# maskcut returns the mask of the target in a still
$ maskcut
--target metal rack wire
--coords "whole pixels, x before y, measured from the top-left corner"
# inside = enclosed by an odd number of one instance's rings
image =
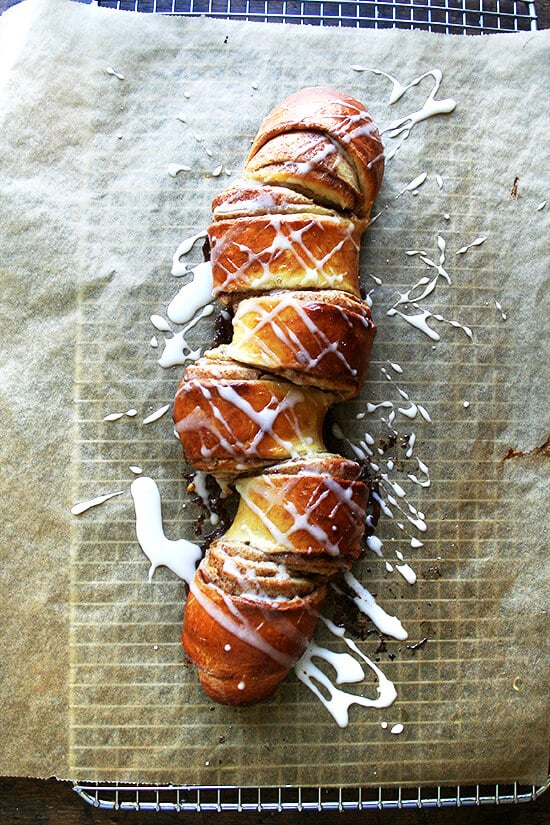
[[[178,785],[143,785],[83,782],[74,785],[74,790],[93,807],[112,810],[195,812],[218,811],[254,812],[311,811],[347,811],[413,808],[471,807],[492,804],[513,804],[534,801],[547,789],[548,785],[501,784],[427,788],[383,787],[336,788],[274,787],[196,787]],[[356,0],[352,2],[325,2],[318,0],[99,0],[99,6],[148,13],[177,14],[188,16],[202,15],[227,19],[360,28],[387,28],[420,29],[449,34],[473,34],[537,30],[536,3],[519,0],[375,0]]]
[[[402,788],[377,788],[229,787],[191,787],[171,785],[156,786],[149,785],[105,784],[83,783],[74,787],[81,797],[94,807],[113,810],[197,812],[217,811],[250,812],[316,811],[327,812],[415,808],[472,807],[493,804],[515,804],[534,801],[546,790],[547,786],[513,784],[485,786],[479,785],[448,788]]]
[[[346,0],[339,2],[320,0],[100,0],[99,6],[146,13],[177,14],[189,16],[202,15],[227,19],[358,28],[385,28],[420,29],[449,34],[477,34],[497,32],[529,31],[537,28],[537,16],[535,3],[522,0],[392,0]]]

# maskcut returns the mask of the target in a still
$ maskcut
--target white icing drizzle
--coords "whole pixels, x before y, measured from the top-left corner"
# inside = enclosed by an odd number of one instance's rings
[[[462,247],[456,251],[455,255],[461,255],[467,252],[470,249],[482,245],[487,239],[486,237],[480,236],[470,243]]]
[[[237,638],[242,640],[251,646],[261,651],[274,661],[289,669],[293,664],[291,657],[273,647],[246,619],[227,595],[211,582],[207,583],[205,589],[214,593],[223,600],[228,610],[227,612],[221,608],[192,580],[190,584],[190,591],[205,611],[217,622]],[[256,599],[260,605],[261,599]]]
[[[153,348],[158,348],[159,344],[158,339],[156,336],[152,336],[152,337],[150,340],[150,346]]]
[[[342,684],[357,684],[365,678],[363,669],[358,661],[347,653],[335,653],[312,642],[294,667],[297,677],[317,696],[341,728],[346,727],[349,723],[349,709],[354,704],[366,707],[388,707],[394,702],[397,695],[394,685],[376,665],[362,653],[354,642],[346,637],[344,629],[338,627],[329,620],[322,616],[320,618],[333,635],[343,640],[349,649],[371,669],[378,679],[376,690],[378,696],[372,699],[361,695],[349,693],[336,686]],[[326,661],[335,671],[334,683],[314,662],[316,658]],[[325,689],[320,691],[318,685]]]
[[[378,557],[383,557],[382,550],[383,545],[381,541],[378,537],[374,535],[369,535],[366,540],[367,547],[375,553]]]
[[[370,618],[378,629],[384,634],[399,640],[404,640],[408,638],[408,634],[398,618],[389,614],[380,607],[372,595],[356,578],[349,570],[344,573],[344,580],[354,595],[352,599],[361,612]]]
[[[212,289],[213,285],[212,278],[212,267],[209,261],[196,265],[191,271],[193,279],[184,285],[170,303],[167,310],[168,318],[174,323],[185,324],[201,309],[213,301]]]
[[[244,452],[247,456],[257,455],[266,434],[287,453],[292,456],[296,456],[312,448],[311,434],[302,432],[299,425],[299,418],[294,412],[295,406],[305,403],[305,395],[296,385],[285,386],[279,394],[273,393],[262,409],[258,411],[231,386],[220,382],[217,387],[217,394],[256,425],[256,432],[253,438],[244,442],[236,440],[232,427],[232,421],[222,417],[216,404],[211,402],[211,393],[200,381],[196,382],[191,381],[187,386],[194,385],[201,392],[205,400],[210,403],[212,411],[209,422],[210,430],[215,435],[215,442],[221,446],[228,455],[242,456]],[[276,421],[281,415],[285,417],[289,416],[293,424],[293,442],[284,440],[277,433]],[[177,433],[185,432],[188,428],[194,431],[196,424],[194,411],[179,421],[176,426]],[[200,451],[206,458],[212,452],[203,444]]]
[[[182,257],[190,252],[196,242],[201,239],[205,238],[207,234],[206,230],[203,230],[183,240],[178,246],[173,256],[171,272],[172,275],[178,277],[187,273],[188,269],[185,263],[181,262]]]
[[[386,314],[390,316],[397,315],[401,317],[408,323],[425,334],[432,340],[437,341],[441,340],[440,335],[428,325],[427,318],[433,318],[438,321],[445,323],[456,328],[462,329],[469,338],[473,340],[473,331],[468,327],[455,320],[449,320],[438,314],[431,313],[429,310],[420,310],[420,312],[414,315],[408,315],[396,309],[396,307],[391,307]],[[420,309],[416,303],[412,303],[414,307]]]
[[[394,725],[393,725],[389,732],[392,734],[400,734],[403,732],[404,728],[403,724],[399,723]]]
[[[407,84],[403,84],[393,76],[381,70],[356,65],[352,67],[355,71],[367,71],[387,78],[392,84],[392,89],[388,99],[388,104],[392,105],[401,99],[409,89],[419,84],[427,77],[433,78],[433,86],[431,91],[420,109],[393,121],[385,128],[381,130],[381,134],[387,134],[389,138],[403,137],[401,141],[392,151],[385,151],[386,160],[393,158],[402,144],[408,137],[415,126],[419,123],[435,115],[451,113],[456,107],[456,102],[453,98],[441,99],[436,99],[442,80],[442,73],[440,69],[432,69],[425,72]]]
[[[544,200],[536,206],[536,211],[540,211],[544,209],[545,208],[547,204],[547,200]]]
[[[278,364],[281,357],[280,353],[273,350],[269,343],[272,335],[262,335],[263,327],[270,327],[273,335],[277,340],[283,343],[305,369],[312,370],[330,353],[334,353],[340,362],[347,375],[356,376],[356,371],[347,360],[344,346],[338,341],[334,341],[316,325],[302,304],[290,293],[266,308],[261,299],[247,298],[240,303],[234,318],[234,334],[232,342],[227,346],[227,354],[239,361],[239,355],[251,344],[257,349],[263,365]],[[299,338],[297,332],[280,317],[290,308],[313,339],[317,352],[309,352],[303,341]],[[362,324],[368,325],[367,319],[360,318]],[[343,316],[347,319],[344,311],[339,309]]]
[[[213,313],[213,305],[207,305],[185,328],[177,333],[173,334],[171,338],[165,339],[163,352],[158,362],[161,367],[166,368],[178,365],[182,365],[188,361],[195,361],[200,357],[201,349],[192,350],[185,337],[186,333],[204,317]]]
[[[143,473],[143,469],[140,466],[136,465],[129,465],[129,467],[130,471],[136,475],[140,475]]]
[[[194,576],[197,562],[201,559],[202,552],[199,546],[184,539],[170,540],[165,536],[162,521],[161,502],[159,490],[154,480],[150,477],[142,476],[132,482],[131,489],[135,510],[137,539],[143,551],[151,563],[149,574],[150,582],[156,569],[161,566],[165,566],[189,584]]]
[[[413,473],[408,473],[408,478],[420,486],[426,488],[430,486],[431,482],[429,474],[429,469],[425,463],[423,463],[417,456],[418,467],[420,472],[424,474],[424,478],[420,479]]]
[[[158,409],[145,418],[142,422],[144,425],[155,422],[164,416],[171,406],[170,404],[167,404]]]
[[[74,505],[71,509],[71,513],[74,515],[79,515],[92,508],[100,505],[112,498],[122,495],[124,491],[115,492],[99,496],[90,500]]]

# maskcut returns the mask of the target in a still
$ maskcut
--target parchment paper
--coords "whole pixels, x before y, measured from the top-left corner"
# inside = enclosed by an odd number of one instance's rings
[[[2,739],[1,772],[80,779],[215,784],[393,784],[546,780],[548,754],[547,537],[548,207],[538,209],[548,194],[547,112],[543,103],[548,77],[548,34],[535,33],[467,39],[403,31],[350,31],[133,15],[62,2],[29,0],[0,18],[0,268],[2,328]],[[366,102],[380,126],[421,106],[432,87],[429,77],[389,108],[390,80],[351,69],[356,64],[381,69],[407,83],[436,66],[444,72],[439,97],[454,97],[457,110],[419,124],[389,164],[377,207],[382,213],[366,235],[361,277],[373,296],[378,335],[362,398],[336,411],[338,421],[351,442],[371,433],[381,462],[394,454],[408,501],[425,514],[428,530],[414,551],[398,518],[382,518],[379,527],[387,561],[400,549],[419,577],[411,586],[370,552],[357,573],[387,611],[400,617],[417,649],[372,635],[358,642],[396,684],[399,698],[389,710],[353,709],[349,727],[340,730],[307,688],[291,675],[271,703],[240,711],[212,705],[203,695],[178,643],[185,587],[164,568],[148,583],[148,564],[135,539],[129,465],[139,465],[160,484],[166,534],[193,539],[197,511],[186,501],[183,460],[168,415],[153,425],[141,424],[148,413],[171,401],[182,367],[162,371],[151,314],[162,313],[180,285],[170,274],[172,256],[180,240],[208,225],[211,197],[235,177],[259,124],[272,105],[299,87],[321,83],[343,88]],[[443,278],[424,307],[473,329],[473,342],[461,328],[430,320],[442,339],[436,343],[387,309],[428,270],[414,249],[438,262],[437,236],[445,238],[449,286]],[[420,470],[398,443],[388,448],[387,408],[367,414],[366,401],[405,403],[398,387],[427,410],[432,422],[396,415],[398,434],[416,433],[416,454],[429,466],[431,486],[414,485],[407,476]],[[71,504],[121,489],[121,495],[78,518],[70,515]],[[202,320],[188,340],[204,349],[213,327]],[[400,192],[421,172],[429,173],[417,194]],[[139,414],[105,423],[104,415],[132,408]],[[172,161],[192,167],[174,179],[166,173]],[[480,236],[487,239],[460,256],[456,251]],[[389,733],[397,721],[405,725],[402,734]]]

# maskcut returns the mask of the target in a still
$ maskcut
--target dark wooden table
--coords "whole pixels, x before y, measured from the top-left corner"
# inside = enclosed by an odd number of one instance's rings
[[[488,806],[477,808],[448,808],[437,810],[397,810],[327,813],[308,812],[296,813],[232,813],[120,812],[98,809],[91,806],[75,793],[71,784],[53,779],[43,780],[20,778],[0,777],[0,825],[87,825],[91,823],[135,825],[162,825],[178,821],[206,825],[214,822],[220,825],[266,825],[270,823],[281,825],[336,823],[340,825],[355,825],[360,822],[369,825],[463,825],[550,825],[550,790],[535,801],[518,805]],[[539,28],[550,28],[550,0],[536,0]],[[13,4],[15,0],[0,0],[0,12]]]

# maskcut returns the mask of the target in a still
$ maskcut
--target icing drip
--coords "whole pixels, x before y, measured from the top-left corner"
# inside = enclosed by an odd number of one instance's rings
[[[74,515],[79,515],[92,508],[102,504],[112,498],[122,495],[124,491],[118,491],[116,492],[100,496],[84,502],[74,505],[71,509],[71,513]]]
[[[356,578],[350,571],[346,571],[343,578],[353,594],[352,599],[361,612],[370,618],[379,630],[384,634],[399,640],[404,640],[408,638],[408,634],[398,618],[387,613],[377,603],[372,595]]]
[[[345,631],[321,615],[321,620],[335,637],[340,638],[354,654],[356,658],[346,653],[335,653],[312,642],[294,667],[297,676],[315,695],[327,709],[341,728],[346,727],[349,723],[349,709],[354,704],[365,707],[386,708],[394,702],[397,695],[394,685],[376,665],[360,651],[356,644],[345,636]],[[336,686],[344,684],[357,684],[366,678],[361,662],[365,663],[378,679],[376,690],[378,697],[370,698],[357,694],[349,693]],[[333,670],[336,676],[329,678],[313,660],[324,660]]]
[[[203,230],[194,235],[187,238],[180,243],[173,256],[171,275],[178,277],[187,273],[188,269],[186,264],[180,260],[182,257],[190,252],[194,245],[198,240],[206,238],[207,234],[206,230]]]
[[[212,288],[212,268],[210,262],[205,262],[196,266],[191,270],[192,280],[184,285],[170,303],[167,310],[168,317],[173,323],[184,324],[191,320],[198,311],[213,301]]]
[[[145,476],[140,476],[132,482],[131,489],[135,510],[137,539],[143,551],[151,563],[149,574],[150,582],[156,569],[161,566],[166,566],[180,578],[189,584],[195,575],[196,564],[201,558],[202,552],[199,546],[183,539],[172,541],[165,536],[162,523],[161,502],[159,490],[153,479]]]

